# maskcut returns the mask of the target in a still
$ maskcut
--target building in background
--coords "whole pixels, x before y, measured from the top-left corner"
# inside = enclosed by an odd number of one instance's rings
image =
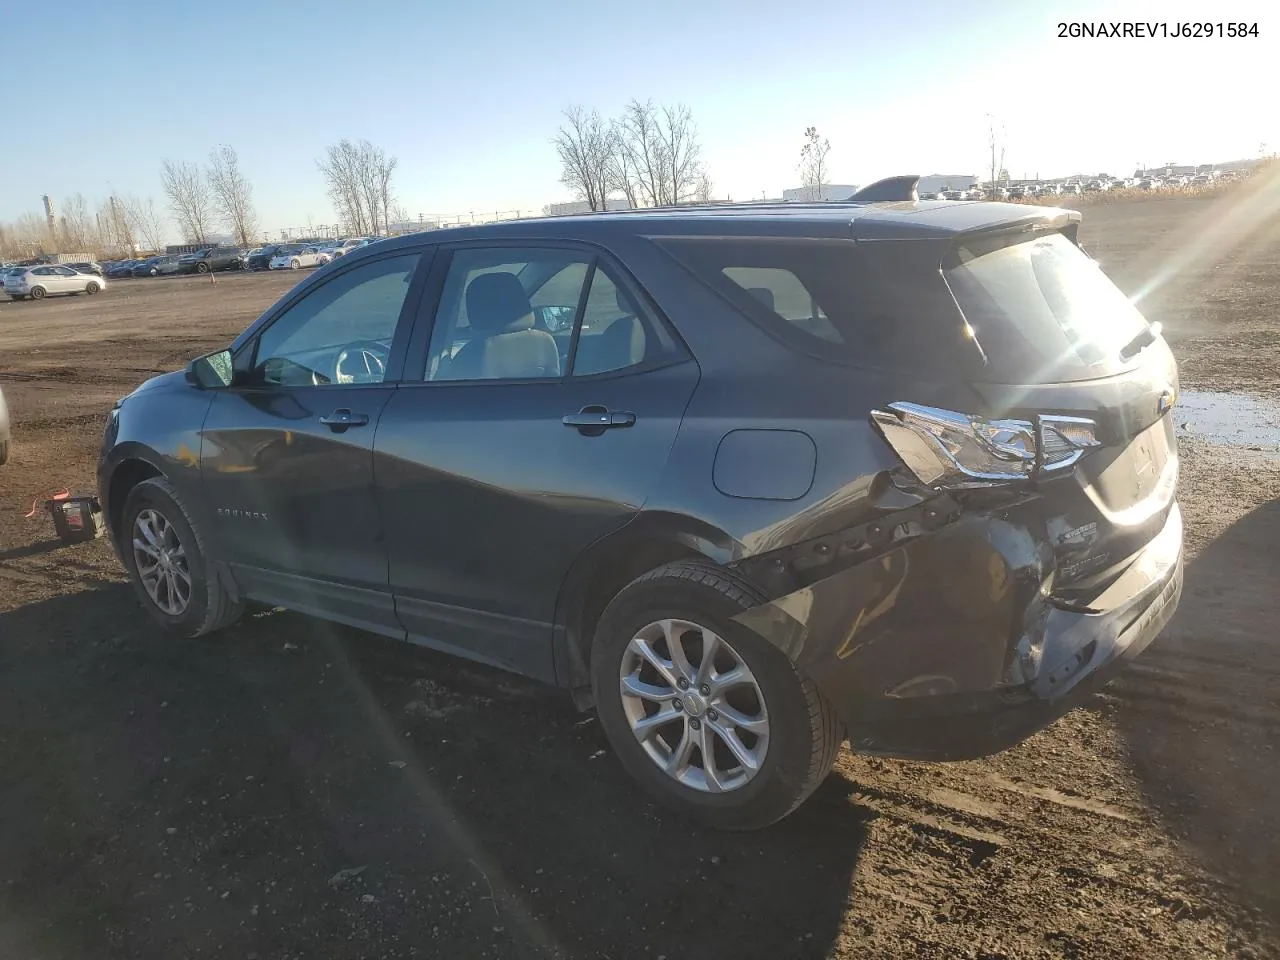
[[[815,196],[814,188],[804,187],[784,189],[782,196],[783,202],[811,202],[846,201],[860,188],[856,185],[823,184]]]
[[[585,201],[574,201],[570,202],[547,204],[542,210],[548,216],[561,216],[591,212],[589,204]],[[624,198],[606,200],[605,209],[609,211],[630,209],[630,203]]]

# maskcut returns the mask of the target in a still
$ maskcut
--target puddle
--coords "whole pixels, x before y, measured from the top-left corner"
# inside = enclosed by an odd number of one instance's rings
[[[1280,401],[1226,392],[1183,390],[1173,411],[1174,421],[1178,435],[1197,438],[1213,443],[1280,454]]]

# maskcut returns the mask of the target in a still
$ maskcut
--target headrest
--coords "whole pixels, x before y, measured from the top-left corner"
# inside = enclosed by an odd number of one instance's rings
[[[775,310],[775,301],[773,292],[770,288],[762,287],[755,287],[753,288],[747,288],[746,292],[771,310]]]
[[[634,315],[634,308],[630,301],[630,299],[621,286],[615,286],[615,300],[618,310],[624,314],[629,315]]]
[[[466,306],[469,323],[473,331],[484,336],[531,328],[533,324],[532,307],[518,279],[514,274],[502,272],[477,275],[468,286],[466,293]]]

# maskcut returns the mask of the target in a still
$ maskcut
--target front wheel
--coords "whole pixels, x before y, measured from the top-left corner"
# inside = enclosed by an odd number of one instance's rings
[[[203,262],[198,263],[196,268],[198,273],[204,274],[209,272],[210,269],[208,264]]]
[[[677,562],[652,571],[626,586],[607,607],[596,630],[591,657],[592,687],[602,726],[625,769],[658,801],[684,815],[719,829],[756,830],[781,819],[802,803],[828,774],[844,735],[833,708],[782,652],[732,618],[763,601],[751,586],[715,566],[699,562]]]
[[[167,630],[186,637],[196,637],[230,625],[241,616],[242,604],[232,598],[218,574],[206,564],[203,541],[177,492],[167,480],[157,477],[139,483],[130,493],[126,502],[119,532],[121,549],[134,589],[147,612]]]
[[[101,289],[98,283],[91,281],[86,285],[84,292],[89,295],[97,294]]]

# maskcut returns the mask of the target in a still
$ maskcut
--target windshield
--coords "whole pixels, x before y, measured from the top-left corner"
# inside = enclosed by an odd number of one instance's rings
[[[1120,350],[1147,327],[1146,319],[1100,268],[1062,233],[1053,233],[1028,241],[1009,244],[1007,239],[965,242],[955,248],[943,274],[992,369],[1002,374],[1042,372],[1030,379],[1043,380],[1047,370],[1055,370],[1062,379],[1086,379],[1110,375],[1124,366],[1119,357]]]

